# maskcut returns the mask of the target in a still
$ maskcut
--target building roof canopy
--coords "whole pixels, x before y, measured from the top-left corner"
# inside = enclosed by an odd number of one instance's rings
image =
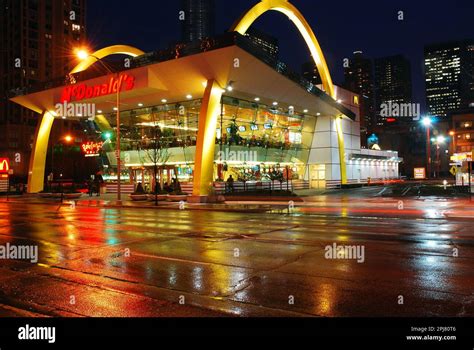
[[[308,109],[308,114],[337,115],[343,114],[354,120],[354,115],[323,92],[318,96],[308,91],[301,86],[237,45],[227,47],[180,58],[152,64],[142,67],[120,72],[134,78],[133,88],[120,92],[121,110],[136,109],[139,103],[148,106],[162,104],[162,100],[166,99],[168,103],[176,103],[186,100],[189,94],[194,99],[202,98],[205,88],[205,82],[210,79],[215,79],[223,89],[231,82],[234,89],[230,92],[226,91],[226,95],[251,101],[258,97],[261,103],[270,105],[275,101],[284,109],[293,106],[298,113]],[[61,98],[67,85],[60,87],[12,98],[13,101],[40,114],[46,111],[55,111],[56,104],[61,102]],[[116,105],[115,93],[97,97],[80,100],[81,103],[96,103],[96,110],[101,110],[105,113],[110,112]],[[111,74],[75,83],[93,87],[107,83],[115,76]]]

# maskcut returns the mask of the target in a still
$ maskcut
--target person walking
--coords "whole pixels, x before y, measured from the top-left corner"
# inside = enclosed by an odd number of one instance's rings
[[[233,194],[234,190],[234,180],[231,174],[227,180],[228,191],[232,192]]]
[[[93,195],[94,187],[94,183],[91,177],[88,181],[88,193],[89,197],[92,197]]]

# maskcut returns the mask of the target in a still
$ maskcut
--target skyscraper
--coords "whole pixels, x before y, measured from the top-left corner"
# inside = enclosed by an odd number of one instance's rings
[[[379,145],[384,149],[398,149],[400,156],[405,160],[400,166],[401,173],[407,176],[411,176],[414,168],[422,164],[425,154],[424,144],[425,140],[417,133],[420,131],[418,124],[413,121],[421,112],[421,108],[419,104],[413,104],[411,65],[409,61],[403,54],[375,59],[374,63],[375,69],[375,104],[376,124],[374,131],[379,139]]]
[[[250,27],[247,32],[246,35],[252,42],[258,46],[263,50],[270,56],[273,58],[278,59],[279,55],[279,44],[278,39],[272,36],[253,27]]]
[[[73,49],[78,46],[85,38],[85,0],[0,0],[0,124],[0,152],[11,159],[21,159],[20,163],[13,162],[15,174],[21,177],[26,176],[29,155],[32,141],[38,120],[37,114],[8,101],[8,97],[11,90],[31,87],[43,82],[65,77],[77,62],[73,58]]]
[[[322,82],[319,72],[316,65],[313,60],[308,62],[304,63],[301,68],[302,76],[308,81],[314,85],[320,85]]]
[[[465,40],[467,41],[450,42],[432,45],[425,47],[425,76],[427,105],[428,111],[432,115],[445,117],[450,111],[469,107],[474,101],[474,40]]]
[[[399,105],[412,103],[412,90],[411,65],[408,59],[401,55],[379,58],[375,60],[375,107],[378,125],[384,125],[388,116],[381,116],[382,105],[396,104]],[[405,118],[407,120],[411,120],[413,119]]]
[[[374,83],[373,64],[372,60],[364,56],[363,51],[356,51],[349,63],[348,67],[345,68],[344,73],[345,78],[344,87],[349,90],[359,94],[360,96],[361,116],[360,120],[361,126],[361,132],[371,133],[375,123],[374,92]]]
[[[184,19],[182,22],[182,42],[190,42],[208,37],[213,37],[215,34],[215,0],[181,0],[181,8],[184,13]]]

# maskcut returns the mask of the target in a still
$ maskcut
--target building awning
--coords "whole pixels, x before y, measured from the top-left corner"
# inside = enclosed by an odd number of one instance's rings
[[[349,160],[371,161],[381,161],[392,162],[396,162],[400,163],[403,162],[403,158],[401,158],[397,156],[391,156],[393,157],[382,155],[377,155],[363,154],[353,153],[349,155]]]

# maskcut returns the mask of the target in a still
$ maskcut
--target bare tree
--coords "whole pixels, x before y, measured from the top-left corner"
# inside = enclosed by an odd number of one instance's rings
[[[142,147],[144,155],[145,161],[153,164],[154,187],[153,192],[155,196],[155,205],[159,204],[158,203],[159,186],[157,177],[158,173],[158,166],[166,164],[170,157],[169,148],[171,141],[167,136],[165,132],[164,134],[155,119],[155,115],[153,113],[153,124],[151,128],[151,134],[145,145],[142,141]]]

